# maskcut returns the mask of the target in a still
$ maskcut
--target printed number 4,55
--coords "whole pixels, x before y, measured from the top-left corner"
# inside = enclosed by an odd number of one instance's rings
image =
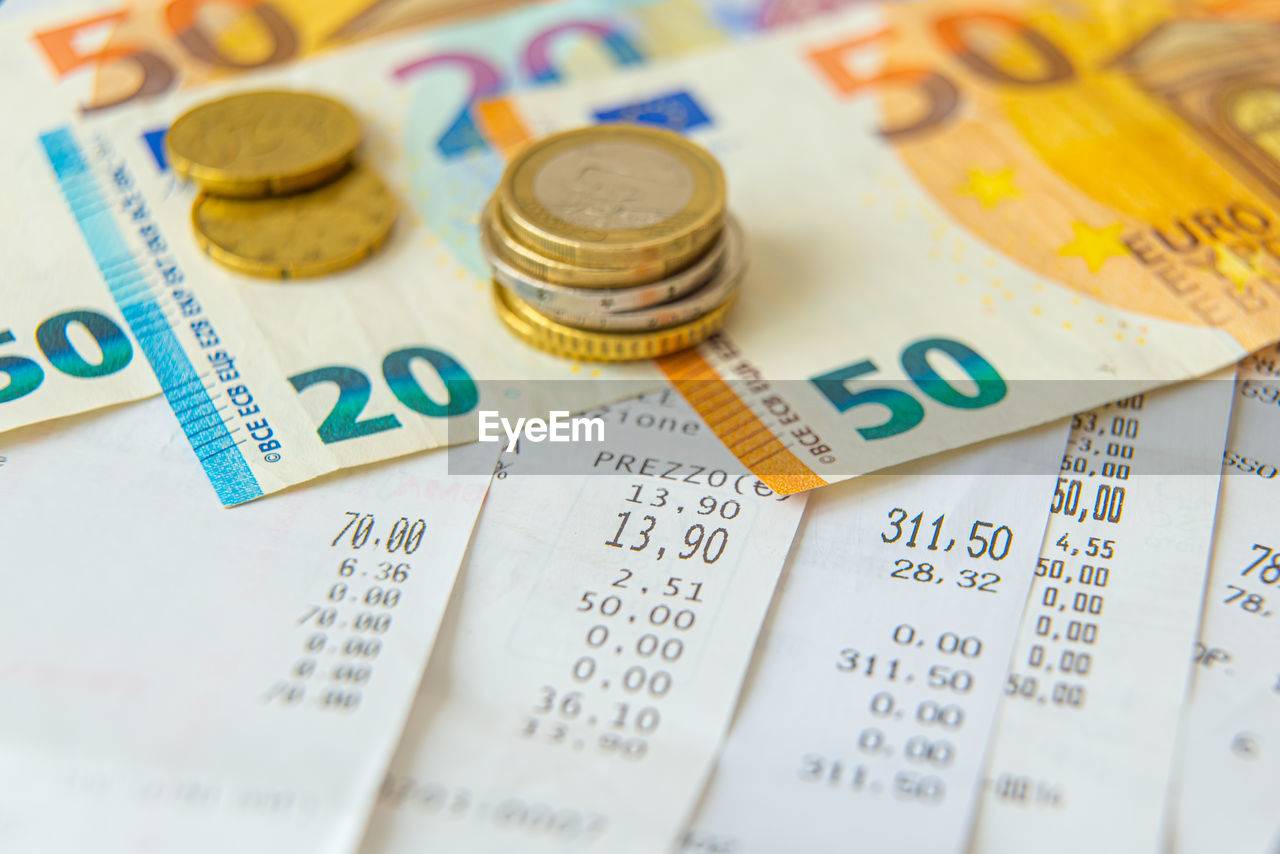
[[[382,362],[382,373],[388,387],[399,402],[409,409],[427,417],[452,417],[470,412],[478,404],[478,390],[468,372],[452,357],[435,349],[416,347],[393,351]],[[370,397],[372,388],[368,375],[358,369],[345,366],[329,366],[294,375],[288,379],[298,392],[316,384],[328,382],[338,386],[338,398],[316,432],[323,443],[329,444],[398,428],[402,425],[395,413],[360,419]],[[434,369],[444,385],[447,395],[446,403],[439,403],[426,393],[410,371],[414,360],[424,361]]]

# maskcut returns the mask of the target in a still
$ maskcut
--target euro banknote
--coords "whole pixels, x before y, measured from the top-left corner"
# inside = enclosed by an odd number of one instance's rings
[[[476,103],[485,96],[705,48],[805,14],[765,8],[735,15],[692,0],[653,3],[577,0],[444,28],[429,28],[452,4],[425,0],[417,3],[255,4],[229,16],[199,11],[201,4],[141,3],[107,13],[98,3],[67,12],[60,5],[48,20],[6,22],[0,34],[10,130],[0,144],[14,171],[8,189],[21,203],[0,211],[0,244],[11,266],[0,285],[0,430],[165,392],[223,502],[233,503],[340,468],[449,442],[439,416],[410,385],[408,410],[394,396],[419,365],[441,364],[465,379],[500,376],[504,365],[521,364],[521,377],[659,376],[651,367],[607,373],[530,354],[491,321],[473,229],[480,198],[501,169],[503,149],[487,138]],[[163,157],[163,130],[177,113],[219,90],[198,85],[216,76],[231,79],[222,88],[279,84],[325,89],[365,108],[369,157],[387,169],[408,206],[386,259],[325,283],[267,287],[217,270],[196,253],[185,228],[191,189],[174,183]],[[384,54],[382,47],[286,72],[294,60],[390,27],[411,30]],[[299,385],[331,383],[341,393],[337,409],[307,414]],[[583,386],[569,397],[586,406],[617,395]],[[406,370],[370,382],[392,352]],[[321,37],[358,19],[366,22],[342,38]],[[244,423],[228,425],[227,405]],[[299,299],[326,315],[296,309]],[[257,304],[286,297],[274,310]],[[269,330],[272,313],[286,325]],[[335,350],[321,339],[348,342]],[[259,452],[243,460],[244,445]]]
[[[796,491],[1031,425],[1229,364],[1278,336],[1274,143],[1267,92],[1275,67],[1269,23],[1251,6],[1082,5],[948,2],[860,8],[715,52],[690,51],[724,41],[724,34],[654,36],[695,56],[647,65],[637,18],[565,19],[604,6],[559,4],[388,40],[45,128],[26,141],[48,161],[49,187],[30,204],[58,209],[68,255],[90,246],[103,269],[116,308],[150,340],[148,358],[224,503],[234,503],[335,470],[454,441],[449,424],[475,419],[484,380],[565,380],[562,404],[583,407],[611,395],[604,378],[668,379],[685,393],[741,461],[779,491]],[[729,174],[730,203],[748,232],[752,268],[724,335],[691,353],[620,371],[552,359],[513,342],[493,318],[475,235],[477,214],[510,152],[537,133],[591,121],[644,121],[679,130],[714,150]],[[171,177],[163,156],[163,129],[186,106],[229,90],[270,85],[317,89],[358,105],[369,129],[364,156],[390,177],[405,204],[400,230],[382,256],[347,275],[285,285],[252,281],[217,268],[197,251],[186,226],[193,191]],[[36,112],[40,63],[16,48],[5,61],[20,84],[7,96]],[[593,84],[558,89],[570,65]],[[624,75],[598,73],[611,65],[636,66]]]
[[[584,86],[516,98],[515,113],[527,137],[586,122],[633,118],[682,130],[720,156],[728,175],[730,204],[747,233],[751,270],[722,337],[660,364],[742,462],[779,492],[807,488],[1056,417],[1232,364],[1280,335],[1280,20],[1271,6],[1251,3],[941,2],[863,7],[815,26]]]
[[[391,32],[444,26],[456,21],[496,15],[530,4],[533,0],[328,0],[322,4],[303,0],[259,0],[229,3],[204,0],[133,0],[72,3],[25,0],[12,11],[32,12],[20,28],[47,64],[58,89],[65,90],[85,113],[105,113],[215,80],[338,50]],[[748,32],[782,25],[821,11],[821,5],[807,8],[774,0],[660,0],[656,3],[633,0],[599,0],[591,4],[565,4],[579,26],[607,13],[650,55],[697,43],[720,32]],[[542,47],[556,47],[561,37],[553,33],[542,40]]]

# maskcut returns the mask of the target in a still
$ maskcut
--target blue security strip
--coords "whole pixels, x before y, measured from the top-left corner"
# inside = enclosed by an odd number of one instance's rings
[[[169,404],[224,506],[259,498],[264,493],[209,394],[205,376],[199,375],[183,350],[170,323],[153,296],[145,272],[120,231],[110,205],[93,174],[81,148],[69,129],[65,127],[43,134],[40,138],[70,209],[111,294],[158,379]]]

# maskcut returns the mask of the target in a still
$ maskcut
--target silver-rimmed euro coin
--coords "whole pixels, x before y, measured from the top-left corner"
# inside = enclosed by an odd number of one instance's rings
[[[586,330],[609,331],[639,331],[658,330],[688,322],[706,314],[722,304],[736,293],[746,268],[746,256],[741,228],[734,218],[726,217],[722,237],[724,244],[724,258],[712,277],[701,287],[674,300],[654,306],[636,310],[610,313],[565,311],[539,303],[531,303],[541,313],[564,324]]]
[[[538,279],[518,269],[506,261],[497,250],[491,229],[501,227],[494,220],[492,203],[484,210],[480,228],[482,251],[498,283],[541,311],[586,315],[623,312],[646,308],[672,301],[702,286],[715,274],[725,256],[727,239],[723,231],[704,255],[689,267],[671,276],[645,285],[605,288],[560,285]]]

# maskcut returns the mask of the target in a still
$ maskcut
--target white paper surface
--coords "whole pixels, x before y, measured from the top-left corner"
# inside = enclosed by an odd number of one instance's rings
[[[522,445],[519,455],[503,457],[510,475],[493,483],[464,572],[362,851],[368,854],[430,850],[468,852],[660,852],[673,844],[695,803],[727,726],[759,631],[803,507],[803,495],[782,500],[748,474],[741,476],[733,458],[673,392],[611,408],[602,449],[583,449],[588,464],[607,453],[592,475],[518,476],[546,446]]]
[[[1188,652],[1194,643],[1204,587],[1232,389],[1228,372],[1207,380],[1165,389],[1076,416],[1029,602],[1009,672],[972,849],[975,854],[1022,854],[1027,851],[1138,854],[1161,851],[1164,811],[1181,708],[1189,682]]]
[[[813,496],[731,734],[693,828],[683,838],[685,851],[730,852],[962,851],[1007,666],[1044,532],[1047,505],[1067,431],[1061,424],[958,451],[819,491]]]
[[[1243,362],[1239,370],[1217,514],[1213,554],[1199,640],[1196,646],[1193,689],[1183,722],[1183,750],[1178,770],[1178,791],[1171,808],[1174,850],[1180,854],[1235,852],[1242,854],[1272,854],[1280,849],[1280,817],[1274,799],[1280,787],[1280,620],[1280,528],[1276,519],[1280,501],[1280,380],[1279,350],[1273,348]]]
[[[218,507],[190,449],[161,402],[150,402],[58,425],[14,432],[0,446],[0,576],[7,591],[0,659],[0,837],[5,854],[227,852],[347,852],[354,849],[410,705],[485,492],[487,476],[449,476],[444,454],[414,456],[231,511]]]

